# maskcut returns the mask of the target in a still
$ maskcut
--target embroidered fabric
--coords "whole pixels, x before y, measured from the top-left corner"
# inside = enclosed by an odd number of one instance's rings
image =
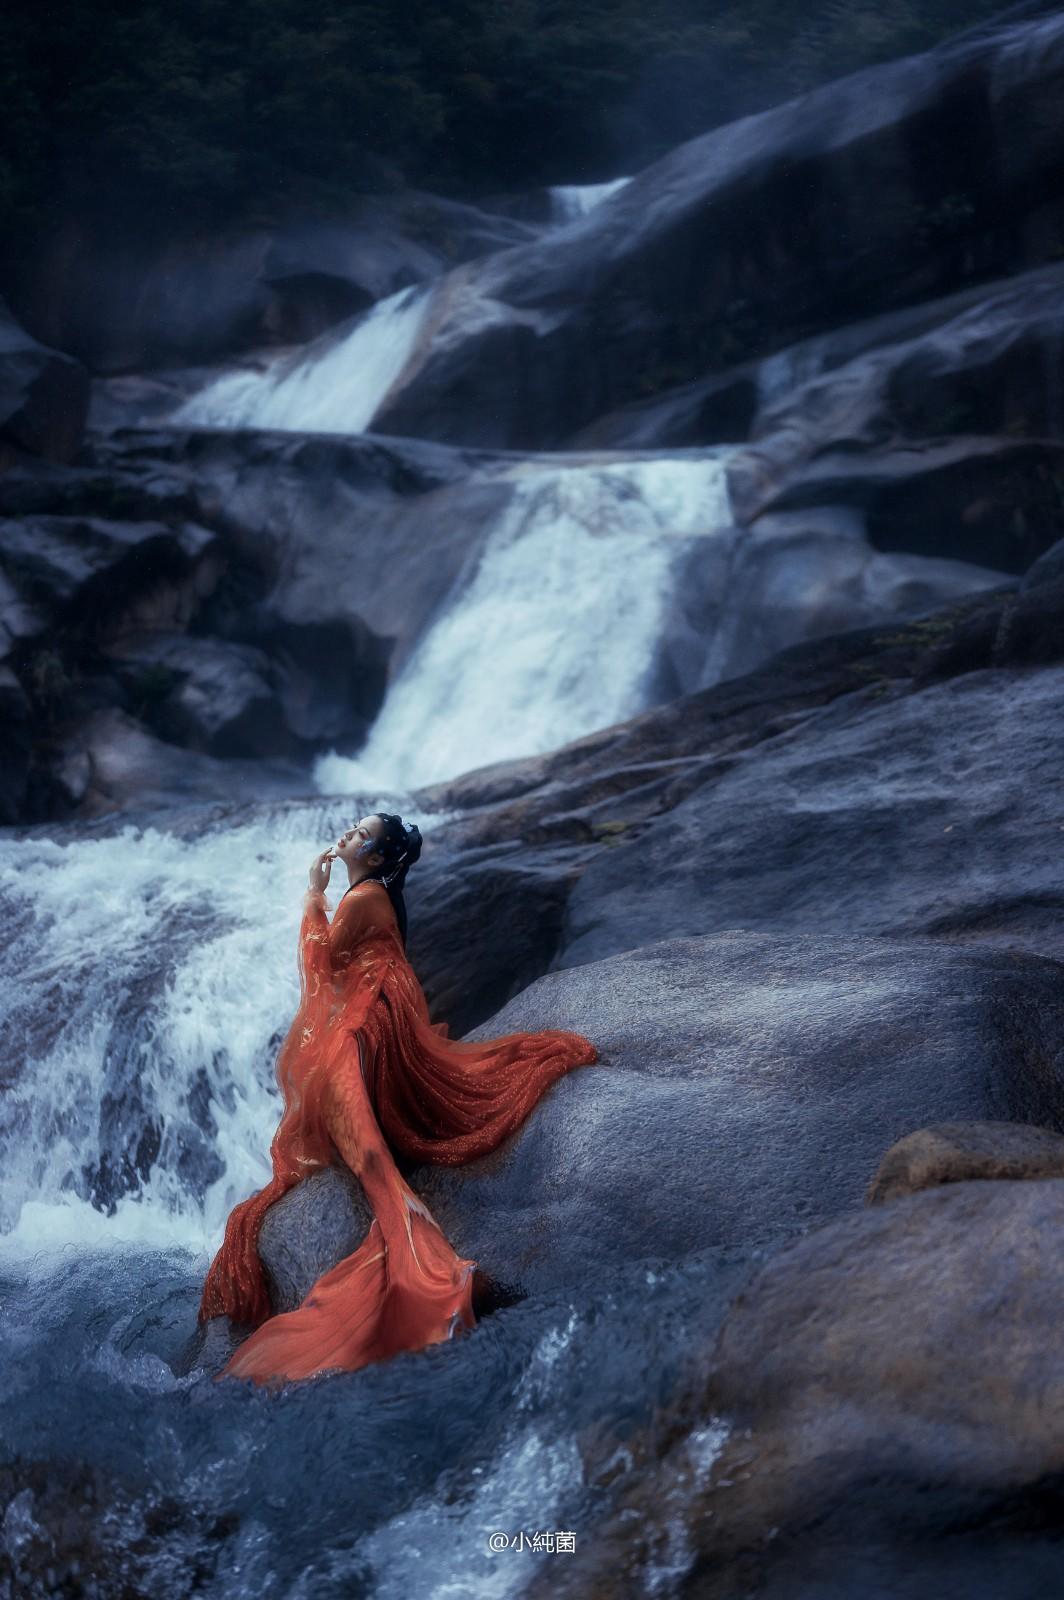
[[[223,1314],[254,1329],[218,1377],[244,1377],[265,1385],[362,1365],[454,1336],[461,1328],[473,1328],[472,1275],[476,1262],[455,1253],[430,1212],[400,1175],[395,1159],[458,1165],[488,1154],[517,1129],[552,1083],[574,1067],[598,1060],[594,1044],[577,1033],[554,1029],[514,1033],[479,1042],[451,1041],[446,1023],[431,1023],[425,994],[406,958],[389,896],[382,884],[368,879],[345,893],[330,925],[321,891],[306,895],[299,942],[300,1004],[278,1056],[276,1072],[285,1107],[271,1146],[273,1177],[263,1189],[234,1208],[204,1285],[199,1320]],[[358,1249],[316,1282],[297,1311],[274,1315],[256,1241],[265,1211],[295,1184],[333,1162],[344,1162],[359,1179],[375,1218]]]

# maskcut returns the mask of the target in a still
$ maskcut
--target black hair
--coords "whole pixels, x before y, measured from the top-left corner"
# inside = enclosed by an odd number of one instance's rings
[[[422,836],[415,823],[406,829],[400,816],[395,814],[376,813],[383,825],[374,851],[384,855],[384,863],[369,874],[372,881],[381,882],[387,891],[395,912],[404,949],[406,945],[407,919],[403,890],[408,870],[421,855]]]

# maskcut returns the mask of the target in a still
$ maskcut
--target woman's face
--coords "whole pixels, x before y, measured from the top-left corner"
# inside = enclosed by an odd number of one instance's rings
[[[349,865],[360,865],[375,870],[384,860],[383,854],[373,848],[373,842],[380,838],[384,825],[379,816],[366,816],[339,837],[335,849],[336,856]]]

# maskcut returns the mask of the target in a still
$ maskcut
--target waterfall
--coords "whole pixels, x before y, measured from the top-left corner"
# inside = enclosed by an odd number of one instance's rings
[[[342,334],[334,328],[295,353],[273,358],[264,371],[235,371],[218,378],[184,402],[168,421],[178,425],[203,425],[227,428],[250,427],[349,434],[365,431],[411,355],[420,334],[432,296],[431,290],[420,285],[405,288],[381,301]]]
[[[786,348],[767,357],[758,364],[757,371],[758,405],[760,410],[766,411],[804,385],[821,376],[825,369],[825,341],[815,338]]]
[[[727,451],[690,458],[524,463],[511,469],[515,493],[491,532],[476,570],[448,600],[391,687],[365,746],[352,761],[333,754],[320,760],[314,776],[331,791],[382,784],[416,787],[501,759],[537,754],[635,714],[650,703],[653,669],[677,596],[684,559],[698,541],[712,540],[732,525],[726,478]]]
[[[393,790],[370,799],[353,796],[262,810],[241,826],[228,822],[186,841],[161,828],[126,826],[109,838],[0,840],[0,901],[5,907],[5,946],[0,982],[7,1059],[19,1066],[0,1107],[0,1161],[4,1170],[0,1236],[16,1253],[64,1244],[213,1247],[232,1206],[270,1178],[269,1137],[281,1110],[273,1073],[278,1049],[299,1002],[294,942],[310,860],[365,810],[409,810],[409,798]],[[442,819],[417,812],[425,834]],[[338,879],[327,892],[334,905],[344,886]]]
[[[547,457],[499,464],[511,492],[470,569],[462,574],[393,684],[366,746],[353,758],[335,753],[319,762],[314,778],[322,794],[349,798],[270,807],[185,840],[164,828],[127,826],[108,838],[0,840],[0,893],[7,941],[0,988],[9,1058],[21,1064],[0,1116],[0,1156],[5,1174],[0,1231],[28,1248],[115,1237],[203,1247],[216,1237],[232,1205],[269,1179],[267,1134],[280,1111],[272,1065],[299,998],[291,938],[310,859],[362,810],[407,810],[409,788],[507,757],[536,754],[643,710],[654,687],[653,669],[693,548],[731,535],[725,451],[657,458]]]
[[[264,366],[230,371],[214,379],[183,402],[167,420],[177,425],[241,428],[246,427],[351,434],[367,430],[415,349],[433,299],[434,285],[411,285],[384,299],[354,321],[324,333],[304,347],[268,359]],[[601,184],[550,188],[554,219],[561,225],[579,219],[630,181],[626,176]]]
[[[554,186],[549,188],[553,219],[561,225],[583,217],[611,195],[631,181],[629,175],[605,182],[589,185]]]

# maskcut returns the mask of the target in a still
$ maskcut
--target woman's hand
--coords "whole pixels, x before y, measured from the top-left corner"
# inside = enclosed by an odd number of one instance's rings
[[[309,891],[324,891],[329,882],[332,862],[335,858],[335,851],[329,848],[316,857],[309,870]]]

